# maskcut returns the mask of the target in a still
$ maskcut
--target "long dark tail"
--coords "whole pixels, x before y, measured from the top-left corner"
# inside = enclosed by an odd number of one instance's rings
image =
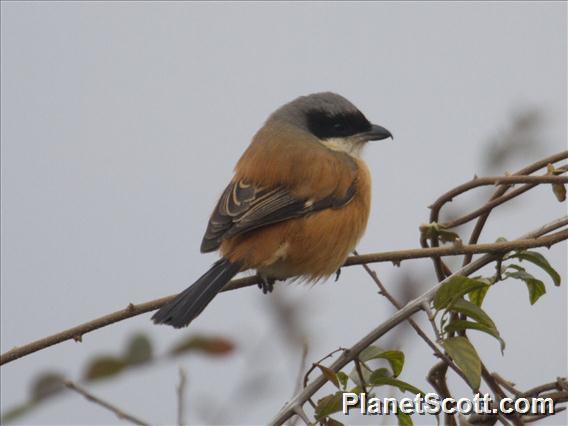
[[[177,328],[185,327],[200,314],[222,288],[239,272],[241,265],[236,263],[232,263],[223,258],[218,261],[203,275],[194,283],[178,295],[171,301],[165,304],[151,317],[155,324],[167,324]]]

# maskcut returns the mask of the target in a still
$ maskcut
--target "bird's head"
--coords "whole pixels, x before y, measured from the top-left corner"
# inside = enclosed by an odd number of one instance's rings
[[[269,120],[283,121],[307,132],[314,136],[327,148],[336,151],[342,151],[354,156],[359,156],[362,148],[369,141],[392,138],[392,134],[384,127],[371,123],[358,108],[345,98],[332,92],[323,92],[300,97],[282,106],[271,115]]]

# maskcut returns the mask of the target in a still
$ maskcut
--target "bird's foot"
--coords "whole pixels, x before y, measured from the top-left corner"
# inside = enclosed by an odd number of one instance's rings
[[[273,278],[269,278],[261,275],[260,277],[262,282],[258,283],[258,287],[262,290],[263,294],[267,294],[272,292],[274,287],[274,284],[276,280]]]

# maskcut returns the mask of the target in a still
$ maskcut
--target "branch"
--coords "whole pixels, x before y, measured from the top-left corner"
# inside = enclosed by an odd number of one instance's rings
[[[559,413],[565,410],[565,406],[556,408],[556,404],[563,403],[568,401],[568,383],[565,378],[559,378],[554,382],[541,385],[525,392],[521,392],[515,388],[497,374],[493,373],[492,375],[497,381],[514,395],[513,401],[520,398],[539,397],[552,399],[555,408],[553,413],[548,413],[533,415],[529,413],[521,415],[520,418],[523,423],[530,423]],[[494,420],[494,415],[490,414],[479,414],[469,416],[467,420],[471,424],[487,424],[493,418]]]
[[[568,151],[564,151],[534,163],[518,171],[512,176],[508,176],[506,180],[494,183],[499,184],[498,188],[486,203],[479,208],[447,223],[442,224],[443,227],[450,229],[464,224],[474,219],[478,218],[469,240],[469,244],[476,244],[483,228],[493,208],[506,202],[537,186],[543,179],[558,173],[563,173],[568,170],[568,166],[553,167],[552,164],[568,158]],[[472,180],[453,189],[439,197],[431,206],[430,222],[438,222],[441,208],[455,197],[471,189],[490,182],[493,178],[484,178],[478,179],[477,177]],[[439,281],[451,274],[451,271],[440,257],[432,257]],[[498,399],[502,391],[499,384],[495,382],[493,376],[489,375],[482,363],[484,381],[490,386]],[[544,167],[548,168],[544,176],[526,176]],[[463,261],[463,267],[471,262],[473,254],[467,253]],[[421,238],[421,247],[430,247],[424,234]],[[438,247],[439,243],[438,237],[434,236],[431,240],[432,247]],[[522,187],[506,192],[516,183],[525,183]],[[515,424],[522,424],[522,420],[514,416],[512,419]],[[505,423],[504,418],[499,418]]]
[[[150,424],[146,422],[126,413],[119,408],[111,404],[96,397],[87,391],[87,390],[72,382],[65,379],[64,385],[68,388],[80,394],[90,401],[105,408],[106,409],[114,413],[117,417],[121,419],[126,420],[134,424],[143,426],[147,426]]]
[[[438,208],[455,197],[472,189],[481,186],[496,185],[510,185],[522,183],[535,185],[544,183],[555,184],[568,184],[568,176],[556,176],[548,175],[536,176],[514,175],[508,176],[486,177],[476,177],[468,182],[456,187],[444,194],[436,200],[432,206],[432,208]]]
[[[438,348],[420,327],[412,318],[408,318],[407,321],[415,331],[426,343],[433,351],[435,355],[443,360],[448,365],[463,379],[465,383],[469,383],[463,373],[447,355]],[[373,270],[365,263],[362,266],[379,288],[379,294],[383,295],[396,308],[400,310],[402,306],[388,291],[379,279],[377,273]]]
[[[502,253],[514,250],[519,250],[543,246],[547,247],[559,241],[568,239],[568,229],[549,236],[537,239],[531,238],[486,244],[438,247],[384,252],[349,257],[344,266],[349,266],[379,262],[392,262],[396,264],[403,260],[414,259],[436,256],[450,256],[479,253]],[[0,356],[0,366],[22,357],[54,345],[71,339],[80,342],[84,334],[132,317],[158,309],[165,303],[173,299],[177,295],[172,295],[135,305],[131,303],[126,308],[98,318],[55,334],[9,350]],[[258,284],[260,280],[257,275],[233,280],[221,291],[233,290]],[[568,218],[564,218],[561,226],[568,225]]]
[[[497,403],[507,396],[500,386],[500,385],[496,379],[491,375],[485,366],[483,362],[481,364],[482,371],[481,372],[481,376],[485,382],[489,387],[492,391],[494,395],[495,401]],[[524,422],[523,421],[518,413],[513,412],[507,415],[498,412],[497,416],[501,421],[504,418],[511,421],[512,424],[516,426],[523,426]]]
[[[344,266],[349,266],[379,262],[392,262],[396,264],[404,260],[423,258],[437,256],[450,256],[481,253],[500,253],[537,247],[548,247],[562,240],[568,239],[568,229],[548,236],[537,239],[530,237],[517,240],[485,244],[437,247],[384,252],[349,257]],[[0,356],[0,366],[22,357],[62,342],[69,340],[81,341],[84,334],[132,317],[158,309],[165,303],[173,299],[177,295],[172,295],[135,305],[131,303],[126,308],[98,318],[44,338],[39,339],[25,345],[13,348]],[[227,291],[255,285],[261,282],[257,275],[233,280],[221,291]],[[559,221],[559,227],[568,225],[568,216]]]
[[[519,175],[527,175],[556,162],[564,160],[568,158],[568,150],[566,150],[536,162],[520,170],[515,174]],[[470,237],[469,243],[474,244],[478,241],[479,237],[491,211],[491,208],[480,216],[477,221]],[[508,187],[504,186],[497,189],[491,198],[490,202],[499,198],[508,190]],[[471,261],[472,257],[471,255],[466,255],[463,264],[464,265]],[[513,192],[523,193],[523,188],[519,188]],[[531,189],[532,185],[525,185],[526,190]]]
[[[551,177],[559,177],[568,180],[568,177],[562,176],[548,176],[545,175],[541,176],[509,176],[508,179],[510,179],[509,183],[515,183],[516,180],[526,183],[525,185],[497,198],[493,198],[481,207],[465,215],[450,222],[442,224],[445,228],[453,228],[464,224],[486,213],[489,213],[493,208],[506,202],[513,198],[514,198],[535,187],[539,183],[544,183]],[[565,184],[566,182],[559,181],[559,183]]]
[[[555,234],[537,239],[532,238],[528,238],[511,241],[470,245],[453,245],[441,247],[422,248],[376,253],[349,257],[343,266],[348,266],[372,263],[385,262],[389,262],[398,263],[404,260],[415,259],[437,256],[452,256],[468,254],[478,254],[499,252],[504,253],[516,250],[521,250],[549,245],[541,243],[544,241],[549,240],[556,242],[558,238],[563,239],[568,239],[568,231],[561,231]],[[562,226],[568,225],[568,220]]]
[[[186,388],[187,376],[186,372],[184,368],[180,367],[179,370],[180,380],[179,384],[176,388],[177,400],[177,414],[178,426],[184,426],[185,402],[185,392]]]
[[[438,361],[430,370],[427,376],[426,375],[427,380],[432,386],[440,398],[449,398],[452,396],[448,386],[446,376],[449,364],[444,361]],[[456,426],[456,420],[453,414],[447,413],[444,414],[445,422],[445,426]],[[465,383],[468,383],[466,379]]]
[[[339,358],[328,367],[335,372],[339,371],[358,356],[360,352],[402,322],[406,320],[420,310],[423,304],[432,300],[438,289],[452,278],[458,275],[467,276],[499,258],[500,254],[488,254],[463,267],[455,273],[443,280],[419,297],[409,302],[401,309],[366,335],[349,349],[341,354]],[[328,381],[323,374],[315,379],[282,408],[282,409],[268,425],[281,425],[287,420],[316,392]],[[520,237],[521,240],[534,239],[565,225],[568,220],[566,216]]]
[[[521,187],[504,195],[510,188],[511,184],[501,184],[486,204],[474,211],[445,225],[447,227],[453,227],[478,217],[476,224],[469,240],[469,244],[476,244],[483,228],[493,208],[535,187],[538,183],[528,183]],[[475,185],[476,178],[469,182],[451,190],[439,197],[431,206],[430,222],[438,222],[440,211],[445,204],[453,200],[453,198],[468,190],[468,185]],[[568,158],[568,151],[563,151],[538,161],[517,171],[512,177],[520,177],[528,175],[551,164],[564,160]],[[441,280],[451,273],[443,261],[438,257],[432,258],[438,279]],[[472,254],[466,254],[463,263],[465,265],[471,262]],[[431,241],[433,248],[439,245],[438,238],[434,237]],[[429,247],[426,239],[422,238],[421,243],[422,247]]]
[[[502,179],[507,178],[513,179],[521,177],[528,177],[527,175],[545,167],[549,164],[564,160],[568,158],[568,151],[563,151],[536,162],[519,170],[512,175],[506,177],[490,178],[488,179],[495,179],[495,183],[501,179],[500,184],[503,185],[499,187],[497,197],[503,195],[509,187],[505,184],[522,183],[530,183],[526,181],[512,181],[506,182]],[[447,192],[438,198],[431,206],[432,214],[436,216],[432,221],[437,221],[437,215],[442,206],[446,203],[450,201],[455,197],[466,191],[479,185],[475,184],[476,181],[481,181],[488,178],[476,178],[471,181],[457,187]],[[539,178],[535,176],[531,178]]]

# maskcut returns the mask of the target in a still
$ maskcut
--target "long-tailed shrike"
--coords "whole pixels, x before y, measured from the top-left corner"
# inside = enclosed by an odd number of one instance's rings
[[[219,250],[221,258],[194,283],[171,301],[163,305],[152,317],[154,322],[167,324],[177,328],[186,326],[201,313],[214,297],[238,272],[253,269],[264,279],[264,291],[270,290],[274,281],[294,277],[315,281],[335,273],[352,251],[365,230],[369,214],[371,180],[369,170],[360,156],[362,149],[368,141],[385,139],[393,136],[385,128],[372,124],[351,102],[337,94],[326,92],[299,97],[276,110],[257,133],[237,164],[233,178],[221,196],[210,218],[201,246],[202,253]]]

